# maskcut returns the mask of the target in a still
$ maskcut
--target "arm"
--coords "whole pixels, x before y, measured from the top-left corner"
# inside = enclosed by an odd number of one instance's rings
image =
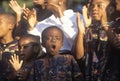
[[[75,42],[75,46],[73,48],[73,53],[74,53],[77,60],[82,58],[84,55],[84,44],[83,37],[84,39],[85,30],[84,25],[82,20],[80,20],[80,15],[81,14],[77,13],[77,18],[78,30],[78,34]]]

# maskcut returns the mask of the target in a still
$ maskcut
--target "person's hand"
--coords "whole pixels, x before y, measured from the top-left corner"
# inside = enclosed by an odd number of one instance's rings
[[[9,61],[10,63],[13,67],[15,71],[17,71],[21,68],[23,61],[21,60],[19,60],[19,56],[15,54],[12,56],[11,55],[11,59]]]
[[[60,18],[63,16],[64,16],[63,11],[61,7],[62,4],[57,5],[52,3],[48,3],[48,5],[47,5],[49,9],[49,10],[53,12],[53,14],[56,14],[54,15]]]
[[[77,16],[77,22],[78,28],[78,32],[80,35],[84,35],[85,33],[85,29],[84,25],[83,20],[80,19],[80,13],[78,11]]]
[[[24,11],[24,17],[27,21],[29,25],[29,30],[33,30],[36,23],[37,23],[36,10],[35,9],[29,10],[27,7]]]
[[[102,27],[106,30],[108,30],[109,23],[108,22],[107,14],[106,5],[104,3],[101,7],[102,16],[101,17],[101,23]]]
[[[24,3],[22,8],[19,4],[18,4],[16,0],[10,0],[9,5],[14,12],[16,13],[17,17],[17,27],[19,24],[20,19],[21,21],[21,16],[23,12],[24,8],[25,10],[25,5]]]
[[[85,6],[83,6],[82,12],[86,25],[86,27],[89,27],[91,25],[92,19],[90,15],[88,13],[88,8]]]
[[[16,0],[10,0],[9,5],[14,12],[18,15],[21,15],[22,14],[24,9],[25,9],[25,5],[24,3],[22,8],[19,4],[18,4]]]
[[[120,34],[116,34],[118,40],[120,43]]]

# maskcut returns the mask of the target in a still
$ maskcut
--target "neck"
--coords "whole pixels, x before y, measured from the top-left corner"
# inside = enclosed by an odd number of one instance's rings
[[[8,34],[10,35],[8,35],[4,37],[0,38],[0,42],[4,44],[6,44],[12,42],[14,40],[12,36],[13,35]]]

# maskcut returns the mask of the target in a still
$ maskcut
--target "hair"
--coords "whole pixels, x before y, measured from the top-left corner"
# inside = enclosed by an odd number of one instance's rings
[[[40,45],[40,38],[41,37],[30,34],[26,34],[22,36],[21,35],[20,40],[25,38],[29,38],[30,42],[35,43]]]
[[[15,27],[16,21],[17,21],[15,16],[13,14],[2,12],[1,14],[0,12],[0,16],[4,17],[4,20],[6,20],[6,22],[14,25]]]
[[[29,34],[24,34],[26,35],[21,36],[19,40],[19,41],[25,38],[29,38],[28,39],[30,42],[31,43],[35,46],[36,46],[35,53],[39,54],[37,53],[41,51],[41,47],[40,38],[41,37]]]
[[[63,31],[59,28],[56,26],[51,26],[43,30],[42,35],[42,42],[43,42],[45,38],[47,35],[46,35],[48,31],[52,29],[56,29],[61,32],[61,33],[63,37]],[[62,37],[62,39],[63,39],[63,38]]]

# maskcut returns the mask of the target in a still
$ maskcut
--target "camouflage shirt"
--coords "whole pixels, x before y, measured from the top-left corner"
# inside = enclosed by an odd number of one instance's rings
[[[81,75],[79,67],[77,63],[73,57],[74,56],[68,55],[56,55],[52,57],[46,57],[42,59],[37,60],[35,63],[35,69],[36,81],[81,81],[80,78],[80,73]]]

